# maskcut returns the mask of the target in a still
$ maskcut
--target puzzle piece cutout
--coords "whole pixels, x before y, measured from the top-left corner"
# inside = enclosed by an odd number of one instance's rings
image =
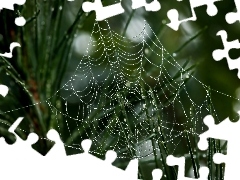
[[[121,4],[121,2],[111,5],[107,6],[104,7],[101,1],[102,0],[96,0],[93,2],[84,2],[82,6],[84,12],[96,11],[96,21],[101,21],[114,16],[124,13],[124,10]],[[132,9],[137,9],[144,6],[147,11],[156,11],[160,10],[161,6],[158,0],[154,0],[153,2],[149,3],[146,2],[146,0],[132,0]]]
[[[16,47],[21,47],[21,45],[20,44],[16,42],[12,42],[10,45],[10,52],[6,52],[2,54],[1,52],[0,55],[0,56],[8,58],[12,58],[13,57],[12,52],[13,54],[13,49]]]
[[[84,151],[83,153],[74,155],[67,156],[65,150],[64,145],[60,138],[58,132],[52,129],[47,133],[47,137],[56,143],[46,156],[43,156],[30,147],[33,144],[37,142],[38,136],[34,133],[30,133],[26,141],[22,140],[14,131],[23,119],[23,117],[19,117],[8,130],[15,135],[17,140],[13,145],[9,145],[5,142],[4,138],[0,138],[0,161],[1,159],[0,168],[1,178],[10,180],[21,179],[29,180],[34,178],[35,180],[50,179],[84,179],[93,180],[97,179],[112,180],[112,179],[119,180],[126,179],[137,180],[138,162],[137,158],[131,161],[125,170],[120,169],[112,165],[117,156],[115,152],[110,150],[106,153],[105,160],[102,160],[88,153],[90,149],[92,142],[91,140],[84,140],[81,144]],[[154,176],[158,178],[160,174],[155,172]],[[39,173],[40,168],[42,172]]]
[[[231,12],[227,14],[225,18],[228,24],[232,24],[236,22],[236,21],[240,21],[240,1],[238,0],[234,0],[237,10],[237,12]]]
[[[137,9],[143,7],[145,7],[146,11],[159,11],[161,8],[161,6],[159,2],[157,1],[159,0],[155,0],[150,3],[147,3],[146,0],[132,0],[132,9]]]
[[[218,49],[214,51],[213,51],[212,55],[213,57],[216,61],[220,61],[221,59],[226,58],[227,60],[228,66],[230,70],[237,69],[238,69],[238,77],[240,80],[240,56],[238,59],[232,60],[229,55],[229,50],[232,49],[240,49],[240,45],[239,40],[235,40],[230,42],[227,41],[227,32],[224,30],[220,30],[217,34],[217,36],[221,36],[222,41],[224,46],[224,49]]]
[[[209,115],[204,118],[204,124],[206,124],[207,125],[209,129],[205,132],[199,135],[200,139],[200,140],[198,144],[199,149],[204,150],[208,149],[208,144],[207,139],[209,138],[213,138],[217,139],[226,140],[228,141],[227,150],[227,155],[225,155],[218,153],[214,154],[213,159],[213,161],[217,164],[219,164],[225,162],[225,167],[224,180],[230,180],[234,177],[238,177],[239,176],[238,171],[238,167],[236,163],[236,162],[240,162],[240,158],[239,151],[240,145],[239,141],[240,131],[239,132],[240,126],[240,121],[235,122],[231,122],[228,117],[223,121],[220,123],[216,125],[214,121],[214,118],[210,115]],[[237,113],[240,114],[240,111]]]
[[[25,4],[26,0],[9,0],[5,1],[2,1],[0,4],[0,12],[4,7],[4,9],[13,10],[14,10],[14,4],[21,5]],[[0,56],[7,58],[11,58],[13,57],[12,53],[14,48],[17,47],[21,47],[19,43],[16,42],[12,42],[10,45],[9,50],[10,48],[10,52],[0,53]],[[19,17],[15,18],[15,24],[18,26],[24,26],[26,22],[26,20],[22,17]]]
[[[6,97],[9,91],[9,88],[5,85],[0,85],[0,95],[4,97]]]
[[[162,177],[163,173],[161,169],[155,169],[152,171],[152,175],[153,179],[151,180],[160,180]]]
[[[185,158],[183,157],[175,157],[172,155],[168,155],[170,156],[167,156],[166,162],[169,166],[173,166],[177,165],[178,167],[178,175],[177,179],[180,180],[194,180],[193,178],[185,177]],[[200,167],[199,171],[200,177],[199,176],[198,180],[206,180],[208,179],[209,169],[206,167]]]
[[[4,0],[6,1],[2,1],[0,4],[0,10],[4,8],[6,9],[13,10],[14,10],[14,4],[21,5],[25,4],[26,2],[26,0]],[[15,24],[18,26],[24,26],[26,22],[26,20],[22,17],[17,17],[15,20]]]
[[[167,12],[167,15],[170,21],[171,22],[167,24],[169,27],[176,31],[178,30],[181,23],[189,21],[196,21],[197,19],[196,14],[194,9],[201,6],[206,5],[207,5],[207,14],[210,16],[215,16],[217,14],[218,10],[215,4],[214,3],[222,0],[188,0],[190,1],[192,17],[183,20],[179,20],[179,14],[177,10],[176,9],[172,9]]]
[[[82,6],[84,12],[96,11],[96,21],[101,21],[113,16],[115,16],[124,13],[124,10],[120,3],[118,3],[104,7],[101,1],[102,0],[96,0],[93,2],[84,2]]]
[[[10,180],[21,179],[29,180],[34,177],[35,180],[50,179],[85,179],[92,180],[99,179],[110,180],[114,179],[118,180],[127,179],[137,180],[138,162],[137,158],[131,161],[125,171],[114,166],[112,164],[117,157],[116,152],[110,150],[106,153],[105,160],[103,161],[88,153],[90,149],[92,142],[91,140],[85,140],[81,143],[84,153],[68,156],[67,157],[64,145],[57,131],[53,129],[49,130],[47,134],[48,139],[55,142],[55,144],[45,157],[30,147],[38,141],[39,137],[34,133],[30,133],[25,141],[20,138],[15,132],[16,129],[24,118],[20,117],[7,129],[10,133],[14,134],[16,138],[16,142],[12,145],[7,144],[3,137],[0,138],[0,168],[1,178]],[[9,88],[4,85],[0,85],[0,94],[4,97],[8,94]],[[154,176],[159,177],[159,173],[155,172]],[[43,173],[38,173],[40,168]]]
[[[23,117],[19,117],[13,124],[9,129],[8,131],[12,133],[16,136],[16,141],[13,145],[9,145],[5,142],[4,138],[0,138],[0,161],[1,159],[0,168],[1,178],[5,179],[9,179],[11,180],[16,179],[20,177],[26,177],[26,179],[32,178],[28,175],[34,175],[30,172],[33,172],[35,168],[34,166],[30,166],[29,169],[29,174],[25,174],[25,168],[29,166],[23,163],[33,164],[36,163],[41,156],[41,155],[32,149],[31,146],[33,144],[38,140],[38,136],[37,135],[33,133],[29,134],[29,135],[26,141],[23,141],[14,131],[21,121],[22,121]],[[14,168],[14,172],[13,174],[13,170]]]

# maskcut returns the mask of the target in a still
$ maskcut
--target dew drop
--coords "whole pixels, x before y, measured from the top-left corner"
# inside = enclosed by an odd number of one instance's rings
[[[147,48],[144,50],[145,54],[149,54],[149,49]]]

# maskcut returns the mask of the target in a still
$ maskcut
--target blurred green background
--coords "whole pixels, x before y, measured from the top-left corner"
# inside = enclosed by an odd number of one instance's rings
[[[212,18],[206,14],[206,5],[196,8],[197,21],[189,21],[181,24],[177,32],[165,25],[170,21],[167,17],[167,12],[174,8],[178,10],[181,19],[191,17],[191,7],[189,1],[161,0],[161,10],[157,12],[148,12],[143,8],[131,10],[131,0],[122,0],[122,5],[125,10],[124,14],[109,18],[106,22],[95,23],[95,12],[85,13],[81,8],[83,1],[77,0],[70,2],[63,0],[28,0],[24,6],[15,6],[15,12],[4,9],[0,11],[0,53],[8,52],[10,43],[14,41],[21,43],[21,48],[14,49],[14,57],[10,59],[1,58],[0,65],[1,74],[0,83],[9,86],[10,92],[6,98],[1,97],[0,106],[0,134],[10,144],[14,142],[14,136],[7,131],[8,127],[20,116],[25,118],[16,131],[24,140],[31,131],[36,133],[42,138],[33,147],[42,154],[46,154],[53,144],[45,138],[47,130],[54,128],[59,132],[69,154],[82,152],[80,144],[83,139],[88,138],[93,140],[91,153],[103,159],[107,150],[114,149],[118,154],[118,158],[113,164],[124,169],[132,158],[139,157],[139,178],[146,179],[151,179],[151,171],[155,168],[162,168],[166,176],[161,179],[176,179],[175,169],[166,166],[165,158],[169,153],[178,156],[186,155],[186,175],[198,177],[197,167],[201,164],[205,164],[211,169],[209,178],[222,179],[224,166],[213,164],[211,157],[213,152],[223,152],[227,148],[216,140],[209,141],[212,151],[200,152],[197,148],[198,134],[207,129],[202,122],[203,117],[208,114],[212,114],[218,123],[228,117],[233,121],[239,120],[236,112],[240,109],[239,101],[240,87],[237,70],[229,71],[226,59],[216,62],[212,57],[212,52],[216,49],[222,49],[223,45],[220,36],[216,36],[217,32],[222,29],[227,31],[229,41],[238,39],[240,27],[239,21],[231,25],[226,23],[225,16],[228,12],[237,11],[233,0],[224,0],[215,3],[218,9],[218,14]],[[147,70],[141,75],[147,85],[134,81],[134,70],[138,70],[136,55],[137,51],[143,51],[148,59],[158,66],[146,63],[142,67]],[[134,59],[132,69],[122,71],[109,65],[109,61],[127,63],[133,55]],[[123,50],[129,53],[122,58],[114,49],[110,41],[116,42],[116,47],[119,41],[124,45]],[[22,27],[15,26],[14,19],[22,14],[27,20],[26,26]],[[164,99],[161,95],[162,86],[166,86],[168,90],[164,93],[170,101],[163,105]],[[236,59],[240,56],[239,50],[234,49],[229,52],[231,58]],[[144,30],[151,38],[146,37],[144,41],[133,37],[141,34]],[[104,0],[102,4],[107,5],[115,4],[114,0]],[[87,94],[76,93],[77,90],[82,91],[85,87],[90,89]],[[97,103],[90,104],[86,103],[92,97],[96,97]],[[159,78],[156,84],[149,78],[150,74]],[[188,73],[192,73],[188,81],[180,78]],[[119,34],[109,41],[109,32]],[[92,84],[92,77],[96,78],[99,89]],[[157,77],[162,65],[165,73]],[[103,75],[98,79],[97,75],[107,71],[108,75]],[[127,77],[117,79],[122,72]],[[186,89],[178,88],[182,82]],[[101,93],[109,95],[101,99]],[[106,58],[99,55],[109,53]],[[127,42],[121,35],[131,40]],[[147,45],[140,49],[143,42]],[[178,68],[177,64],[181,65],[184,69]],[[99,42],[103,44],[106,52],[102,47]],[[89,75],[85,71],[94,73]],[[154,90],[152,95],[150,88]],[[119,88],[114,88],[118,84]],[[131,82],[131,85],[125,83]]]

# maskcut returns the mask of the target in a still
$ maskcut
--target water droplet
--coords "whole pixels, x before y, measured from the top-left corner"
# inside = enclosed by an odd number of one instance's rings
[[[165,20],[166,19],[162,20],[162,24],[166,24],[168,22]]]
[[[144,50],[145,54],[149,54],[149,49],[147,48]]]

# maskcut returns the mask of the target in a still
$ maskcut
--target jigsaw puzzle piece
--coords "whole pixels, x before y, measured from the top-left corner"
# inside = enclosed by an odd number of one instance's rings
[[[154,169],[152,172],[152,174],[153,180],[160,180],[162,177],[163,173],[161,169]]]
[[[197,17],[196,18],[195,8],[205,5],[207,5],[207,14],[210,16],[215,16],[217,14],[218,10],[215,4],[214,3],[222,0],[190,0],[191,9],[192,17],[183,20],[179,20],[179,14],[177,10],[176,9],[172,9],[167,12],[167,15],[170,21],[171,22],[167,24],[169,27],[176,31],[178,30],[181,23],[188,21],[196,21]]]
[[[213,159],[214,163],[219,164],[225,163],[225,167],[224,180],[230,180],[234,177],[237,177],[238,175],[239,168],[236,164],[236,162],[239,162],[240,158],[239,159],[239,153],[237,152],[238,154],[230,154],[228,151],[228,155],[224,155],[220,153],[218,153],[214,154]]]
[[[96,13],[96,21],[101,21],[114,16],[124,13],[124,10],[121,4],[121,3],[122,2],[118,3],[104,7],[101,1],[102,0],[96,0],[93,2],[84,2],[82,6],[83,11],[86,12],[95,11]]]
[[[218,61],[224,59],[222,58],[226,58],[227,60],[228,66],[230,70],[237,69],[238,69],[238,77],[240,80],[240,58],[233,60],[230,58],[229,54],[229,50],[232,49],[240,49],[240,45],[239,40],[235,40],[230,42],[227,41],[227,32],[224,30],[222,30],[217,33],[217,36],[221,36],[222,41],[224,46],[224,49],[220,49],[213,51],[212,55],[215,60]]]
[[[207,150],[208,146],[208,143],[207,138],[208,138],[206,134],[204,134],[206,133],[202,134],[198,137],[200,137],[200,141],[198,143],[198,148],[201,150]],[[207,128],[209,129],[215,126],[215,124],[213,116],[209,115],[207,115],[203,120],[204,124],[209,127]]]
[[[4,9],[14,10],[14,4],[20,5],[24,5],[26,2],[26,0],[6,0],[8,1],[4,1],[0,3],[0,9],[6,8]]]
[[[5,52],[4,54],[0,53],[0,56],[7,58],[12,58],[13,57],[12,52],[13,54],[13,49],[16,47],[21,47],[21,45],[19,43],[15,42],[14,42],[10,44],[10,52]]]
[[[4,138],[1,139],[1,141],[5,142],[6,140],[6,142],[10,144],[15,141],[15,135],[12,133],[8,131],[4,132],[7,134],[2,134],[2,133],[0,134],[6,137],[5,141]],[[2,97],[6,97],[7,96],[9,92],[9,88],[5,85],[0,85],[0,94]],[[4,129],[8,127],[6,126],[5,128],[4,126],[7,124],[3,124],[3,126]],[[10,139],[10,143],[9,141]]]
[[[72,155],[66,157],[68,164],[77,164],[77,166],[74,166],[72,172],[71,177],[77,177],[78,171],[81,170],[81,177],[88,177],[89,180],[101,179],[108,180],[117,180],[128,179],[137,180],[138,164],[138,160],[136,159],[132,160],[129,164],[125,170],[120,169],[112,165],[112,164],[115,160],[117,157],[117,155],[115,151],[109,150],[105,155],[105,160],[100,159],[96,157],[89,153],[89,151],[91,147],[92,141],[88,139],[82,141],[81,145],[83,149],[84,152],[80,154]],[[95,173],[91,173],[91,168],[94,172]]]
[[[159,11],[161,8],[161,6],[159,2],[157,1],[159,0],[155,0],[150,3],[147,3],[146,0],[132,0],[132,9],[137,9],[143,7],[145,7],[146,11]]]
[[[216,153],[213,155],[213,159],[214,163],[219,164],[225,163],[227,160],[226,155],[224,155],[220,153]]]
[[[236,162],[240,162],[239,150],[240,146],[239,139],[240,133],[239,128],[240,130],[240,121],[235,122],[231,122],[229,118],[227,118],[223,121],[217,125],[212,122],[213,121],[213,117],[209,115],[205,117],[204,122],[209,128],[209,130],[201,134],[200,135],[200,141],[207,141],[207,138],[213,138],[217,139],[226,140],[228,141],[227,148],[227,155],[225,155],[218,153],[214,154],[213,159],[214,162],[218,164],[225,162],[225,169],[224,178],[225,180],[229,180],[233,177],[238,177],[238,166],[236,166]],[[201,147],[198,143],[199,149]],[[206,120],[210,119],[210,121]],[[238,114],[240,113],[239,111]]]
[[[209,115],[207,115],[203,120],[205,125],[208,126],[208,130],[205,132],[199,135],[200,140],[199,140],[198,144],[198,148],[201,150],[206,150],[208,147],[208,142],[207,140],[208,138],[212,138],[224,140],[228,140],[233,138],[236,136],[238,136],[238,132],[240,127],[240,121],[235,123],[233,123],[228,119],[230,118],[225,119],[225,120],[218,124],[215,124],[213,116]],[[225,133],[222,133],[223,132]]]
[[[82,141],[81,145],[84,151],[84,153],[88,153],[91,147],[92,143],[93,142],[89,139],[86,139]]]
[[[0,95],[4,97],[6,97],[9,91],[9,88],[5,85],[0,85]]]
[[[225,18],[228,24],[232,24],[236,22],[236,21],[240,21],[240,1],[238,0],[234,0],[236,6],[237,12],[231,12],[227,14]]]
[[[0,10],[4,8],[6,9],[13,10],[14,10],[14,4],[20,5],[24,5],[26,2],[26,0],[6,0],[8,1],[4,1],[0,3]],[[19,17],[15,19],[15,24],[18,26],[24,26],[26,22],[26,21],[23,17]]]
[[[66,153],[64,144],[61,139],[58,132],[56,130],[52,129],[50,130],[49,130],[47,134],[47,138],[50,139],[50,140],[55,142],[55,144],[54,145],[46,155],[46,157],[51,157],[49,158],[58,157],[62,157],[66,156]]]
[[[16,128],[17,128],[24,118],[23,117],[19,117],[12,125],[8,130],[10,133],[14,134],[16,138],[16,142],[12,145],[8,146],[15,151],[18,151],[20,153],[26,154],[30,157],[33,156],[40,155],[39,153],[35,151],[31,148],[28,148],[32,145],[37,142],[39,138],[37,134],[33,133],[30,133],[25,141],[20,138],[15,132]]]
[[[183,157],[174,157],[173,155],[169,155],[166,160],[168,165],[171,166],[176,166],[177,164],[178,168],[178,180],[195,180],[192,178],[185,177],[185,158]],[[198,180],[206,180],[208,179],[209,169],[206,167],[200,167],[199,169],[199,173],[200,177],[199,176]]]
[[[9,129],[9,132],[13,133],[16,137],[16,141],[14,144],[10,145],[5,142],[4,138],[0,138],[0,158],[1,162],[5,162],[0,164],[1,177],[4,177],[4,179],[18,179],[19,177],[23,177],[28,180],[32,179],[34,172],[35,169],[37,164],[42,164],[40,161],[42,156],[31,147],[32,145],[38,141],[38,136],[34,133],[30,133],[25,141],[23,140],[14,132],[17,127],[21,122],[23,119],[23,117],[19,117],[13,124]],[[27,164],[23,166],[25,162],[29,163]],[[29,173],[26,173],[27,170],[29,170]],[[37,162],[35,165],[33,164]],[[29,165],[30,163],[30,166],[26,166]],[[14,169],[14,174],[13,172]]]

